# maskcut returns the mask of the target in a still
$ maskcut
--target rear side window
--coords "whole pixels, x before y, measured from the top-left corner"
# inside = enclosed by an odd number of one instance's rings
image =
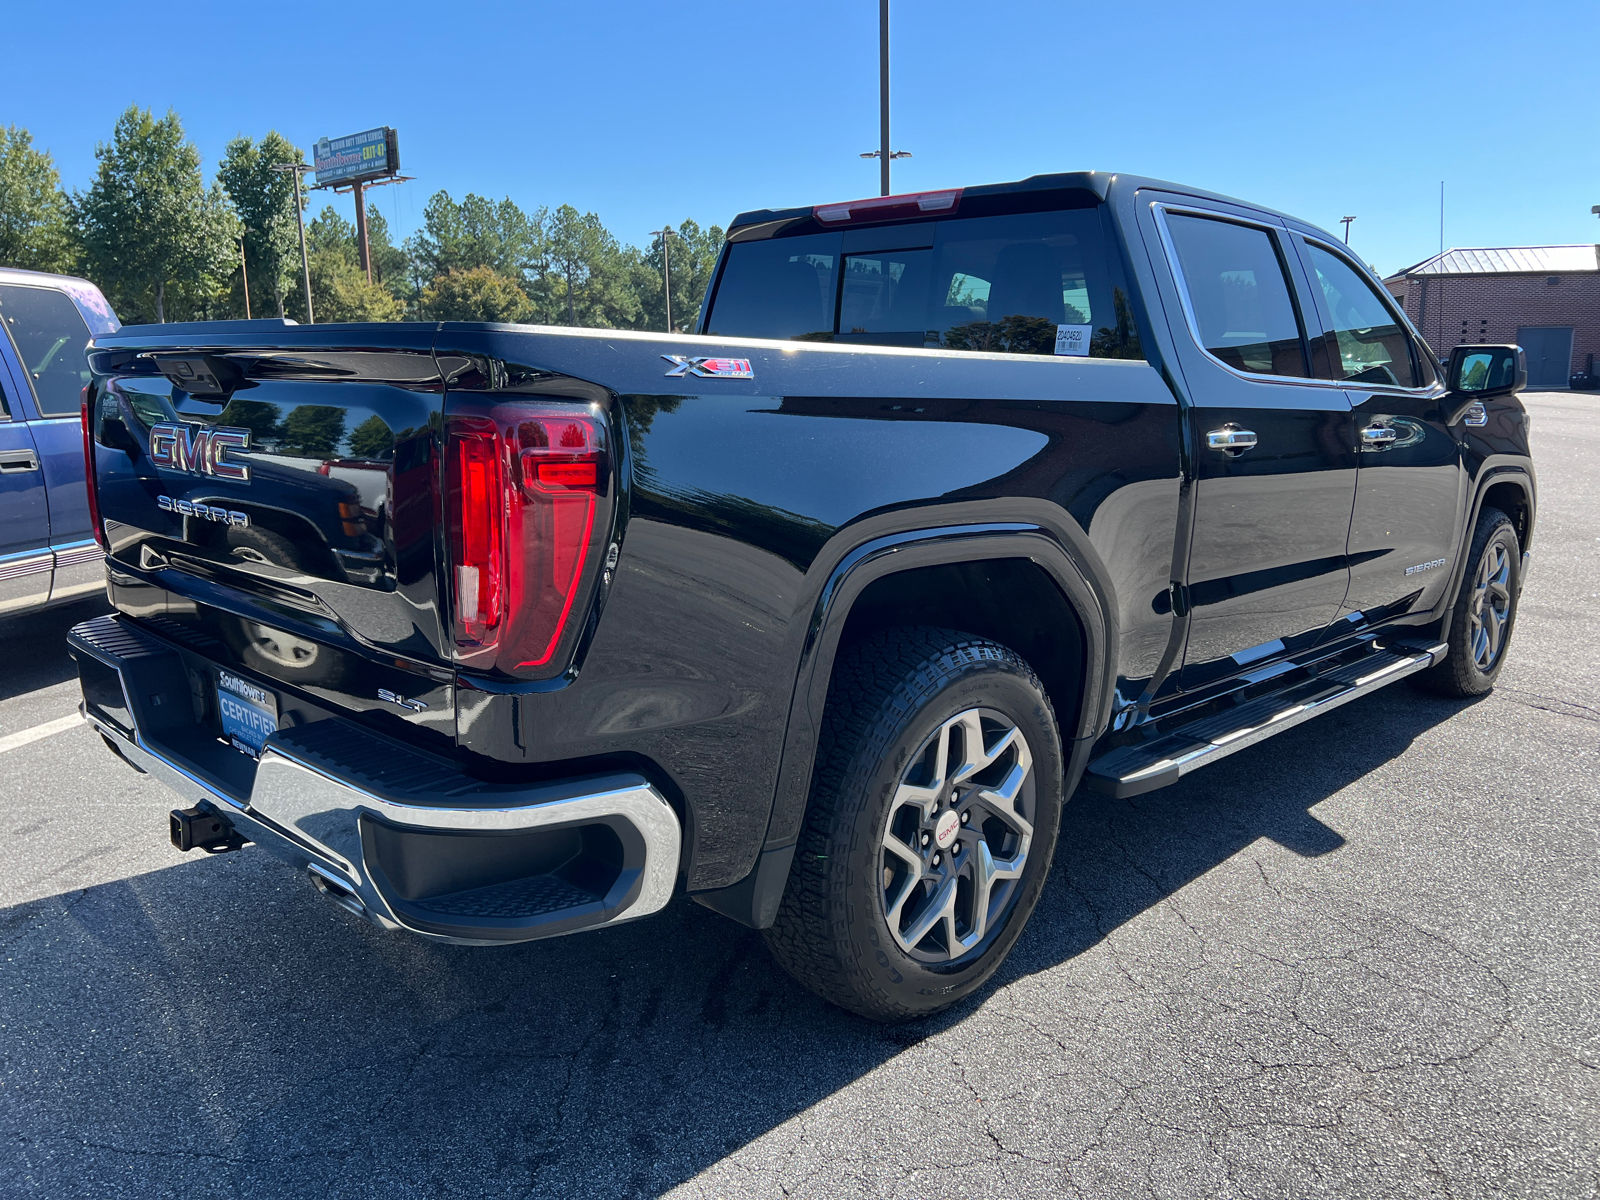
[[[1308,374],[1300,323],[1274,239],[1263,229],[1207,218],[1169,213],[1166,218],[1202,346],[1210,355],[1243,372],[1307,378]]]
[[[802,340],[830,340],[834,325],[835,279],[842,237],[836,233],[741,243],[731,246],[729,260],[718,289],[708,331],[724,336]]]
[[[877,250],[872,241],[905,242],[905,225],[733,244],[705,327],[708,333],[723,336],[751,336],[1025,354],[1144,358],[1118,262],[1107,249],[1100,210],[1085,209],[947,220],[934,223],[923,248]],[[813,281],[822,290],[820,310],[815,307]]]
[[[1371,283],[1341,257],[1308,241],[1306,247],[1329,313],[1338,352],[1338,364],[1326,373],[1331,378],[1367,384],[1386,384],[1410,387],[1418,385],[1411,358],[1409,337]]]
[[[85,351],[90,332],[71,299],[55,289],[0,284],[0,315],[32,384],[40,414],[45,417],[76,416],[80,410],[82,389],[91,378]]]

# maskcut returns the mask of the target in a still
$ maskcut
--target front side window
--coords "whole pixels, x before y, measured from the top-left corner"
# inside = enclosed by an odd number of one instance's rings
[[[933,223],[930,248],[871,250],[874,230],[851,230],[851,252],[839,253],[843,242],[837,233],[733,244],[705,328],[712,335],[770,337],[992,352],[1140,359],[1144,357],[1131,306],[1097,208],[953,219]],[[881,228],[885,241],[904,240],[894,225]],[[820,310],[814,297],[825,291]]]
[[[1338,365],[1331,364],[1326,377],[1360,383],[1416,387],[1408,336],[1373,285],[1341,257],[1311,242],[1305,244],[1325,300],[1338,350]]]
[[[50,288],[0,284],[0,317],[12,339],[33,388],[40,413],[45,417],[76,416],[80,410],[82,388],[91,380],[85,351],[90,334],[76,306],[65,294]]]
[[[1204,350],[1224,363],[1243,372],[1307,378],[1308,373],[1300,326],[1290,290],[1273,238],[1265,230],[1215,219],[1169,213],[1167,223]]]

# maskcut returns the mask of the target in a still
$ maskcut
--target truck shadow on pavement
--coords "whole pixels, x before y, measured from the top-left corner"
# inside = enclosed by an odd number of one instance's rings
[[[67,633],[74,624],[113,611],[102,595],[69,605],[23,616],[0,620],[0,701],[77,678],[76,666],[64,650]]]
[[[591,934],[499,950],[446,946],[376,931],[316,896],[305,882],[258,850],[178,860],[168,869],[0,911],[0,983],[7,1047],[0,1059],[0,1191],[8,1195],[123,1194],[319,1196],[655,1195],[694,1176],[748,1143],[859,1080],[858,1106],[906,1103],[890,1081],[863,1077],[919,1041],[970,1020],[984,1005],[1037,1005],[1034,986],[996,998],[993,987],[943,1016],[898,1027],[876,1027],[831,1008],[792,983],[766,956],[759,936],[684,900],[648,921]],[[1344,841],[1310,812],[1464,706],[1392,688],[1254,748],[1168,789],[1125,802],[1081,792],[1071,802],[1044,903],[997,980],[1001,988],[1066,963],[1263,837],[1310,857],[1336,852]],[[163,812],[138,813],[126,836],[163,838]]]

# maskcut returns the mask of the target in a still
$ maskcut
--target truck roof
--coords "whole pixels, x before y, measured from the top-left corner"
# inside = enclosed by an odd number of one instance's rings
[[[1110,172],[1089,170],[1035,175],[1018,180],[959,188],[963,205],[974,200],[1024,195],[1033,192],[1084,190],[1103,202],[1113,190],[1151,188],[1232,204],[1277,216],[1299,229],[1329,236],[1327,232],[1290,215],[1257,204],[1205,189],[1150,177]],[[737,230],[759,225],[779,226],[785,222],[812,218],[817,205],[777,209],[750,210],[737,215],[728,226],[729,236]],[[929,220],[946,214],[929,214]]]

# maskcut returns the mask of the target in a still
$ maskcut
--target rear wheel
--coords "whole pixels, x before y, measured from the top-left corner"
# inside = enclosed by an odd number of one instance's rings
[[[1505,653],[1513,630],[1521,586],[1521,552],[1516,530],[1509,517],[1497,509],[1485,507],[1480,513],[1470,549],[1467,570],[1452,615],[1448,654],[1442,662],[1415,677],[1425,689],[1447,696],[1466,697],[1490,691],[1504,663]]]
[[[1042,686],[1024,661],[1003,645],[945,630],[917,628],[878,632],[844,652],[836,669],[815,768],[813,792],[785,896],[767,942],[778,961],[802,983],[833,1003],[874,1019],[889,1020],[925,1015],[950,1005],[981,986],[1005,958],[1034,908],[1049,871],[1061,810],[1062,756],[1055,718]]]

